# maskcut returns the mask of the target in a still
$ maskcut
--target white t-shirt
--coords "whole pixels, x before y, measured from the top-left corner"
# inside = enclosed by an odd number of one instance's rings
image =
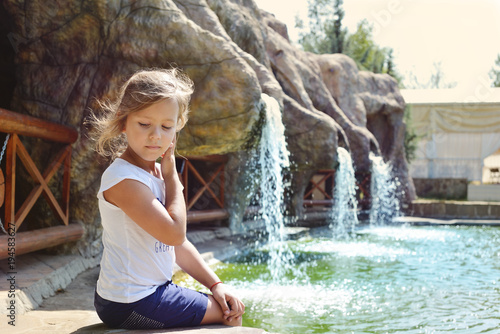
[[[111,301],[123,303],[131,303],[139,300],[155,292],[156,288],[171,279],[175,260],[174,247],[163,244],[141,228],[119,208],[104,199],[103,192],[126,179],[136,180],[148,186],[161,203],[165,203],[165,190],[164,181],[150,174],[144,170],[122,159],[118,158],[110,165],[102,175],[100,188],[97,195],[103,228],[103,235],[102,239],[104,247],[99,278],[97,284],[97,293],[103,298]]]

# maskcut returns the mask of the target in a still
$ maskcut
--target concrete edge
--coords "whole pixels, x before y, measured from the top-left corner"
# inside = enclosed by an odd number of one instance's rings
[[[500,220],[486,219],[451,219],[447,220],[445,219],[427,218],[423,217],[402,216],[393,219],[393,223],[402,224],[408,224],[422,226],[434,226],[436,225],[453,226],[500,226]]]

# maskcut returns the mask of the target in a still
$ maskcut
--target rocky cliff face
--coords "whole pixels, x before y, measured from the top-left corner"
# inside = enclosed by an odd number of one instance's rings
[[[76,127],[81,135],[74,147],[71,198],[71,220],[87,225],[87,240],[98,234],[98,217],[95,194],[98,188],[100,174],[107,163],[97,159],[86,136],[88,130],[82,125],[89,110],[95,107],[95,99],[114,98],[117,88],[133,72],[141,68],[179,66],[195,81],[196,90],[192,99],[190,122],[180,136],[178,151],[184,155],[224,154],[229,156],[235,173],[244,167],[243,151],[259,142],[259,128],[265,108],[261,95],[265,93],[275,98],[281,107],[292,164],[297,205],[301,205],[301,196],[308,176],[313,170],[337,167],[336,149],[340,144],[350,150],[358,171],[369,171],[368,152],[374,152],[393,162],[408,200],[414,197],[413,183],[409,177],[403,149],[404,126],[402,119],[404,104],[395,82],[390,76],[359,72],[352,60],[342,55],[316,55],[305,52],[290,44],[285,26],[270,14],[262,11],[250,0],[155,0],[110,2],[101,0],[75,1],[42,1],[4,0],[3,5],[11,21],[9,34],[15,54],[17,84],[11,102],[11,110]]]

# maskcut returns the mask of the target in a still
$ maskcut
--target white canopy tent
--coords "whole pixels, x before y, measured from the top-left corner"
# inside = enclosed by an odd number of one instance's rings
[[[415,160],[411,162],[410,169],[411,176],[415,178],[466,178],[470,181],[488,181],[490,169],[500,168],[500,159],[496,159],[493,154],[500,149],[500,88],[488,88],[480,86],[473,94],[468,95],[456,89],[422,90],[400,90],[408,106],[412,122],[419,139]],[[485,160],[488,156],[487,165],[485,167]]]

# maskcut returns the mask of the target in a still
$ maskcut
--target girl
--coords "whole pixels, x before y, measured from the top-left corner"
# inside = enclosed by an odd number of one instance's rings
[[[97,150],[101,155],[117,157],[102,175],[98,196],[103,229],[103,253],[95,297],[96,311],[103,322],[110,327],[133,329],[151,329],[217,323],[240,326],[245,307],[243,303],[231,293],[203,260],[197,250],[186,238],[186,209],[182,191],[183,187],[176,171],[174,153],[177,133],[183,128],[187,120],[188,106],[193,89],[192,81],[176,69],[168,70],[147,70],[136,73],[126,82],[120,92],[116,104],[100,105],[107,111],[107,115],[100,119],[94,116],[91,122],[96,129]],[[174,261],[187,273],[209,289],[212,296],[177,286],[171,282]],[[163,157],[160,163],[155,162],[159,157]]]

